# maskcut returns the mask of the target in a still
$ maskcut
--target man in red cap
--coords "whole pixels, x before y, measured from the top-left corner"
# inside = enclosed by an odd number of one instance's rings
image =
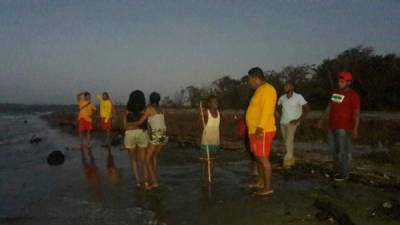
[[[355,139],[358,137],[358,133],[360,110],[360,96],[350,87],[353,79],[351,72],[341,72],[338,76],[338,88],[332,95],[328,106],[319,123],[319,127],[322,128],[324,121],[329,120],[329,130],[328,135],[330,148],[334,154],[334,166],[335,174],[334,179],[337,181],[343,181],[348,177],[349,165],[351,158],[351,152],[352,148],[351,137]]]

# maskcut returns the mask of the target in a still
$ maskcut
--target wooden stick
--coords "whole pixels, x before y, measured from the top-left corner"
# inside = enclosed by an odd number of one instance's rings
[[[206,146],[207,165],[208,181],[210,185],[211,183],[211,168],[210,155],[209,148],[208,144],[204,145]],[[205,126],[204,114],[201,100],[200,102],[200,108],[201,116],[203,127],[203,135],[206,131],[205,128],[206,124]]]

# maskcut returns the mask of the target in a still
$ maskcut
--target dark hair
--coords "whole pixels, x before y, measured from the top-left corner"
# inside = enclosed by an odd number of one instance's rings
[[[262,69],[258,67],[253,67],[255,68],[251,68],[248,72],[249,79],[250,78],[259,78],[261,80],[266,80],[265,76]]]
[[[214,99],[218,100],[218,99],[216,95],[211,95],[207,98],[207,102],[209,102]]]
[[[143,92],[139,90],[136,90],[130,93],[129,99],[127,103],[126,109],[131,112],[134,113],[139,113],[143,111],[146,105],[145,96]]]
[[[285,85],[292,85],[290,86],[295,87],[294,82],[290,80],[287,80],[285,83]]]
[[[150,95],[149,100],[150,100],[150,104],[159,105],[160,100],[161,98],[160,94],[156,92],[152,92]]]
[[[105,97],[109,98],[109,96],[108,92],[103,92],[103,96],[107,96]]]
[[[87,97],[91,95],[89,92],[84,92],[83,96],[84,94],[84,97]]]

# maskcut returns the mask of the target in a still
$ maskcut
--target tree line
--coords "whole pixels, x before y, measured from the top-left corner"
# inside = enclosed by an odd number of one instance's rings
[[[283,86],[286,81],[290,81],[294,83],[296,87],[296,92],[301,93],[307,100],[313,109],[321,109],[325,107],[329,101],[330,96],[332,92],[336,87],[337,79],[337,74],[342,71],[350,71],[353,75],[353,88],[359,93],[362,98],[362,110],[400,110],[400,57],[395,54],[388,54],[384,55],[376,54],[373,48],[367,47],[359,46],[357,47],[348,49],[339,54],[334,59],[325,59],[318,65],[308,65],[286,66],[280,71],[269,70],[265,71],[267,81],[272,84],[276,88],[279,95],[283,94]],[[246,106],[251,93],[247,85],[247,77],[245,74],[242,78],[236,79],[229,76],[224,76],[214,81],[209,86],[201,87],[191,85],[182,89],[177,91],[173,97],[168,96],[163,99],[162,104],[167,107],[174,107],[178,108],[183,107],[193,108],[198,107],[200,101],[212,94],[217,95],[224,109],[244,109]]]

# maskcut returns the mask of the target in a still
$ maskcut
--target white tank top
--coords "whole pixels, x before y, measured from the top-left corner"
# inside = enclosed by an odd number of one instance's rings
[[[209,110],[207,110],[208,115],[208,119],[207,123],[204,128],[201,143],[203,145],[220,145],[220,114],[218,110],[217,113],[218,113],[216,118],[213,117]]]
[[[157,114],[148,118],[148,123],[151,129],[154,130],[166,130],[166,126],[165,121],[164,114],[160,114],[162,113],[158,114]]]

